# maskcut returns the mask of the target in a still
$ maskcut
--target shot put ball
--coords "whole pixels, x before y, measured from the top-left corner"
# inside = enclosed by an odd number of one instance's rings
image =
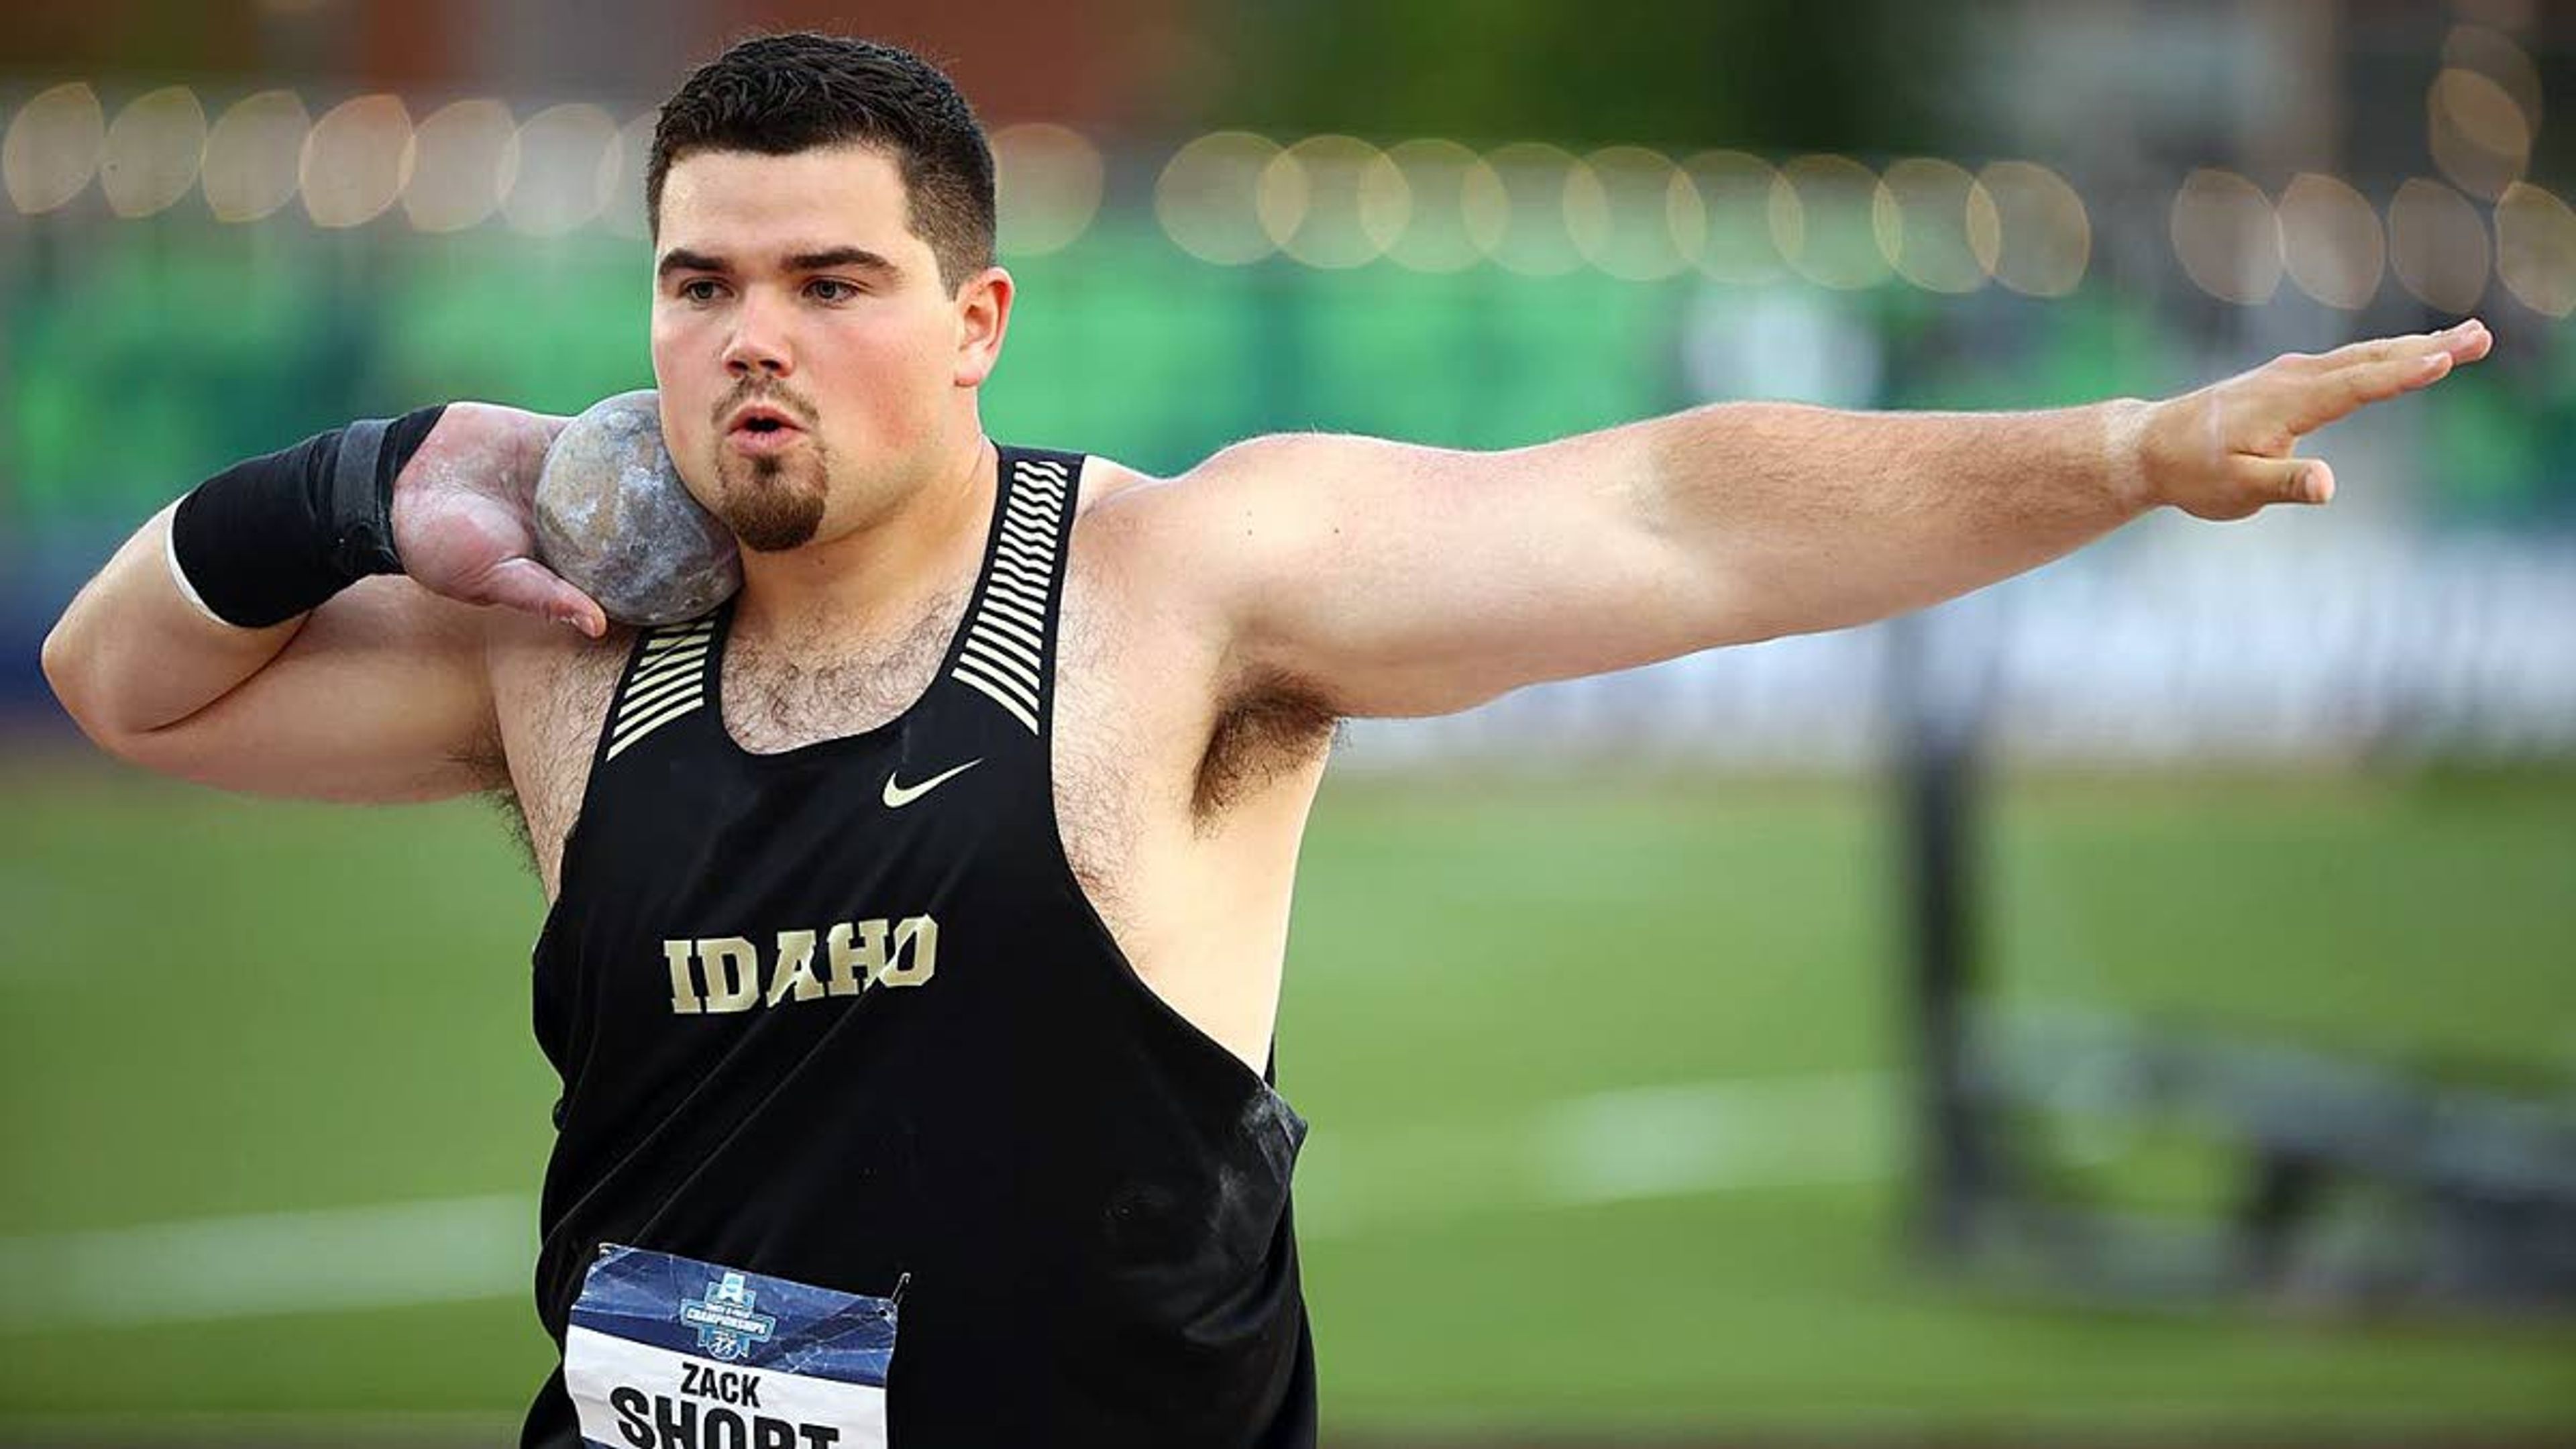
[[[731,596],[741,584],[740,562],[733,534],[690,496],[662,443],[656,391],[640,390],[609,397],[585,410],[559,433],[548,450],[534,500],[539,556],[552,570],[596,600],[611,618],[634,625],[659,625],[697,617]]]

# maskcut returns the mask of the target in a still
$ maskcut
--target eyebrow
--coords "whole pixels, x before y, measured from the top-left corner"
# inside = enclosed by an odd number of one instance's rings
[[[809,272],[834,269],[855,269],[890,276],[900,276],[901,269],[885,256],[854,246],[842,246],[811,252],[794,254],[784,258],[785,268],[792,272]],[[676,272],[696,271],[726,273],[734,269],[729,259],[683,248],[674,248],[662,257],[656,268],[656,277],[666,277]]]

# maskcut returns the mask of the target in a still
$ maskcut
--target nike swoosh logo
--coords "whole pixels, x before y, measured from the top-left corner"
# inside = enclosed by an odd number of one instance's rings
[[[890,772],[883,790],[883,804],[890,809],[899,809],[920,798],[947,781],[981,763],[980,756],[910,787],[899,785],[895,773]]]

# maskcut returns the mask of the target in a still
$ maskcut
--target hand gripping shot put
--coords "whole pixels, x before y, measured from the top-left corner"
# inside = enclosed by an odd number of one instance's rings
[[[69,606],[43,650],[56,695],[101,748],[151,769],[236,790],[359,802],[504,795],[523,823],[546,906],[533,949],[534,1034],[561,1081],[539,1211],[535,1306],[558,1357],[531,1365],[523,1446],[1312,1447],[1319,1411],[1289,1184],[1307,1127],[1273,1084],[1273,1040],[1297,851],[1338,719],[1452,713],[1522,686],[1890,616],[2021,573],[2165,506],[2209,519],[2327,501],[2332,475],[2294,450],[2302,436],[2486,354],[2481,324],[2276,361],[2177,398],[2008,414],[1867,413],[1728,402],[1495,454],[1322,434],[1252,438],[1164,479],[1075,448],[994,441],[979,410],[1018,296],[994,255],[993,159],[975,115],[943,74],[905,51],[860,40],[796,34],[746,40],[690,75],[659,112],[646,178],[652,390],[612,396],[573,419],[461,400],[335,430],[223,470],[145,523]]]

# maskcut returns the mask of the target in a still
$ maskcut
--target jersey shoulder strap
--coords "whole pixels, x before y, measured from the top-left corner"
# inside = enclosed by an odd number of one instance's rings
[[[949,677],[987,698],[1032,735],[1044,737],[1050,722],[1058,624],[1068,548],[1084,454],[1002,447],[997,522],[959,645],[949,667]]]
[[[712,676],[714,635],[730,611],[730,601],[693,620],[640,630],[626,668],[615,691],[613,704],[599,743],[594,769],[611,761],[661,729],[704,708],[715,696]]]

